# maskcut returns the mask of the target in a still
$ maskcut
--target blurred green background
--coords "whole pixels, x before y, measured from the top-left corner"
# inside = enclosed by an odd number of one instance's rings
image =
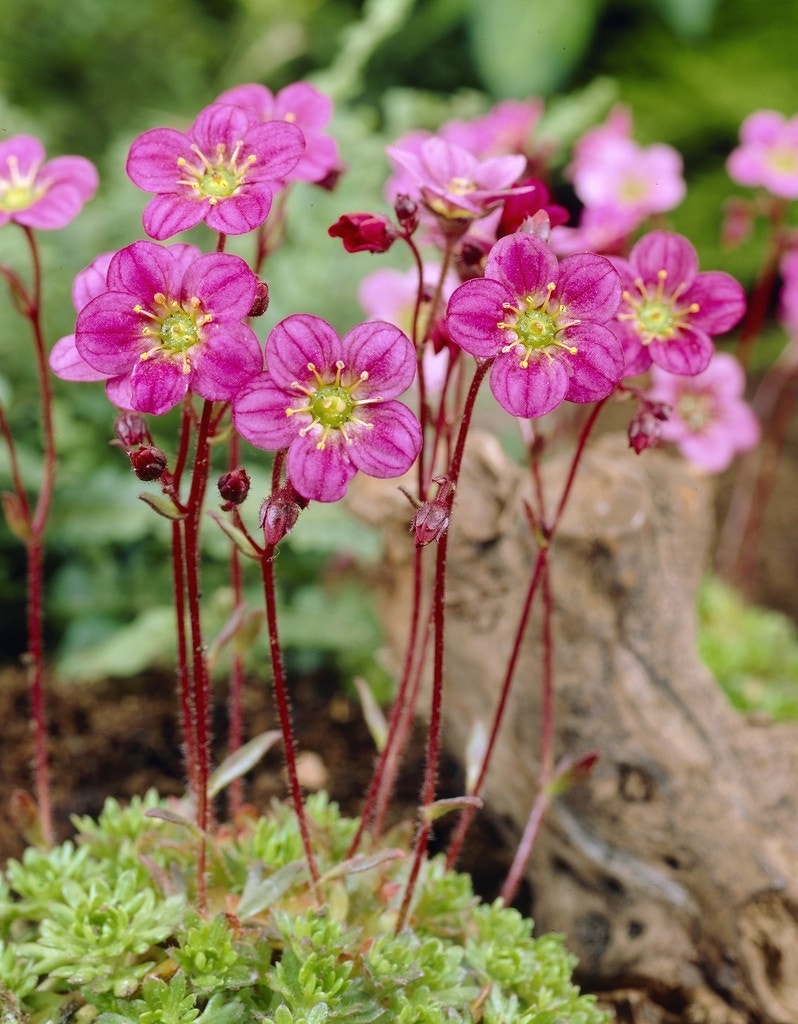
[[[243,0],[70,0],[0,0],[0,129],[3,138],[22,132],[41,136],[50,155],[81,152],[96,162],[102,175],[98,197],[68,229],[41,237],[46,277],[46,326],[51,342],[73,329],[70,286],[75,273],[102,250],[116,249],[142,236],[140,217],[145,198],[126,179],[123,166],[130,142],[138,132],[160,125],[184,126],[223,89],[252,80],[275,89],[307,77],[332,94],[337,106],[333,127],[348,171],[333,194],[302,186],[291,195],[288,238],[267,269],[273,304],[258,327],[262,339],[276,320],[294,311],[316,312],[346,330],[360,317],[355,288],[361,275],[386,263],[368,256],[344,257],[325,229],[344,211],[384,208],[381,189],[389,168],[382,147],[410,127],[436,127],[447,118],[480,114],[499,98],[541,95],[547,102],[543,131],[557,143],[560,168],[574,139],[620,101],[631,106],[638,142],[671,142],[684,156],[689,196],[672,217],[672,226],[694,240],[704,266],[729,270],[750,286],[762,257],[763,237],[729,252],[718,242],[725,200],[741,192],[726,178],[723,161],[736,143],[740,121],[755,109],[770,107],[790,116],[798,112],[795,48],[798,31],[796,0],[505,0]],[[58,433],[62,460],[48,548],[48,625],[51,646],[65,675],[90,677],[139,671],[172,659],[167,557],[168,525],[136,499],[142,488],[119,451],[108,447],[114,416],[100,385],[56,384]],[[346,569],[373,558],[378,547],[334,508],[309,512],[284,558],[286,633],[296,666],[309,668],[332,657],[344,672],[380,673],[368,660],[379,635],[363,604],[359,575]],[[0,395],[18,435],[27,479],[35,480],[39,458],[38,413],[27,329],[4,292],[0,297]],[[24,559],[21,547],[0,524],[0,663],[15,660],[24,648]],[[226,616],[225,543],[209,531],[206,582],[211,618]],[[12,225],[0,231],[0,260],[27,275],[21,234]],[[253,520],[267,483],[263,454],[246,459],[256,485],[249,515]],[[157,442],[172,451],[169,417],[154,426]],[[0,488],[8,487],[8,460],[1,451]],[[319,584],[319,571],[334,554],[335,564]],[[310,631],[316,639],[313,651],[302,640]]]

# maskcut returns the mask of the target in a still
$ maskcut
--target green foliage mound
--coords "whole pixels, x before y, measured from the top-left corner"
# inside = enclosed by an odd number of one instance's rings
[[[100,1024],[234,1024],[259,1020],[276,1024],[442,1024],[447,1021],[523,1024],[604,1024],[606,1016],[571,983],[574,959],[557,936],[532,937],[531,922],[498,901],[487,905],[474,896],[468,876],[446,870],[441,859],[430,859],[424,866],[407,927],[394,931],[408,869],[406,830],[395,831],[382,843],[346,861],[345,854],[357,826],[321,794],[308,799],[307,812],[321,875],[318,901],[310,885],[295,816],[287,806],[276,804],[265,818],[246,813],[234,824],[220,828],[207,845],[208,907],[198,913],[194,888],[198,839],[195,828],[182,818],[183,809],[150,793],[125,807],[110,799],[98,820],[74,818],[77,838],[45,852],[30,848],[0,876],[0,1019],[5,1024],[34,1024],[67,1019]]]

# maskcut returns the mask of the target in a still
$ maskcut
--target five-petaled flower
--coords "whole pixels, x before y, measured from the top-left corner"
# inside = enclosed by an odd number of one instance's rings
[[[77,317],[74,346],[79,357],[108,381],[108,396],[120,407],[158,415],[166,412],[182,400],[189,390],[208,400],[229,400],[262,366],[262,353],[256,334],[244,323],[256,295],[257,278],[239,256],[222,253],[202,254],[196,247],[185,245],[167,247],[141,240],[114,254],[107,268],[106,289],[83,306]]]
[[[283,120],[263,122],[253,112],[231,104],[214,104],[201,111],[187,134],[167,127],[148,130],[133,141],[127,161],[127,175],[141,189],[155,194],[146,206],[143,217],[144,227],[150,237],[162,240],[205,221],[211,229],[226,234],[244,234],[261,226],[270,212],[273,197],[302,156],[305,146],[303,133],[296,125]]]
[[[323,131],[332,117],[333,107],[332,100],[309,83],[305,82],[295,82],[286,86],[275,95],[266,87],[256,82],[238,86],[224,92],[216,99],[216,103],[234,104],[252,112],[263,122],[282,121],[294,124],[302,131],[305,141],[305,149],[295,167],[290,170],[287,180],[318,183],[335,174],[339,166],[338,146],[335,140]]]
[[[695,466],[707,472],[718,473],[727,468],[737,454],[751,449],[758,443],[761,431],[757,418],[744,400],[745,375],[741,365],[731,354],[720,352],[715,354],[704,372],[691,377],[675,376],[655,366],[652,371],[651,387],[646,396],[650,401],[667,403],[672,411],[661,425],[661,438],[675,444],[682,455]]]
[[[60,229],[72,221],[80,212],[83,206],[95,193],[98,183],[97,171],[91,162],[81,156],[61,156],[45,162],[45,154],[41,142],[33,136],[18,135],[0,143],[0,226],[12,220],[28,228],[41,229]]]
[[[546,242],[531,234],[517,233],[498,240],[488,256],[484,277],[465,282],[450,296],[446,326],[453,341],[477,358],[494,359],[490,372],[490,387],[497,401],[512,415],[524,418],[543,416],[565,400],[580,403],[602,400],[612,392],[623,375],[623,354],[614,333],[603,325],[615,315],[621,298],[620,278],[607,258],[590,253],[566,257],[560,264]]]
[[[653,231],[644,236],[633,246],[628,259],[612,258],[624,285],[623,302],[613,327],[622,343],[626,358],[626,376],[634,376],[647,370],[653,363],[674,374],[693,375],[705,370],[714,351],[713,335],[725,333],[737,324],[746,309],[744,288],[732,277],[724,272],[698,272],[698,259],[694,248],[685,237],[671,232]]]
[[[329,323],[310,314],[295,314],[276,324],[266,343],[267,370],[250,382],[233,400],[234,426],[244,438],[263,450],[288,449],[286,465],[289,480],[304,499],[333,502],[344,496],[349,482],[358,470],[377,478],[399,477],[411,467],[421,449],[421,428],[414,414],[396,398],[411,385],[415,372],[415,351],[410,341],[396,326],[378,321],[359,324],[341,339]]]
[[[798,116],[788,119],[778,112],[770,110],[761,110],[752,114],[743,121],[740,132],[740,145],[728,156],[727,167],[729,175],[736,183],[751,187],[762,187],[775,196],[786,199],[798,199]]]

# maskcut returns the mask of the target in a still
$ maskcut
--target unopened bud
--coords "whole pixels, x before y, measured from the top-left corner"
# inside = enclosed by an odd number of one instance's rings
[[[408,194],[401,194],[396,197],[394,208],[399,223],[408,235],[413,233],[418,225],[418,205]]]
[[[229,506],[240,505],[247,497],[250,487],[250,478],[245,468],[237,468],[221,475],[217,484],[220,495]]]
[[[669,418],[671,407],[663,402],[656,402],[643,399],[629,425],[628,432],[629,443],[637,455],[646,449],[656,447],[661,439],[662,433],[661,423]]]
[[[134,411],[124,411],[118,415],[113,426],[116,440],[120,446],[126,449],[130,449],[140,445],[151,443],[151,437],[144,415]]]
[[[267,546],[275,546],[286,536],[290,533],[297,521],[300,513],[308,504],[307,500],[299,496],[290,483],[279,489],[263,502],[260,509],[259,526],[264,530],[264,539]]]
[[[344,248],[349,252],[360,252],[364,251],[382,253],[389,250],[398,236],[397,227],[384,215],[361,212],[342,215],[327,231],[332,238],[341,238]]]
[[[144,444],[128,453],[132,469],[138,478],[143,481],[153,481],[159,479],[165,472],[167,465],[167,456],[165,452],[151,444]]]
[[[261,316],[268,310],[270,298],[268,284],[263,281],[258,281],[256,293],[252,306],[247,316],[254,318]]]

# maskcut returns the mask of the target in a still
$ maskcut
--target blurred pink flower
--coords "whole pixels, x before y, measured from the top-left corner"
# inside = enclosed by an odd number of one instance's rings
[[[786,199],[798,199],[798,115],[789,120],[779,113],[771,110],[761,110],[750,115],[743,121],[740,132],[740,146],[731,152],[727,161],[727,170],[732,180],[741,185],[751,187],[760,186],[775,196]]]
[[[267,371],[254,376],[233,401],[233,417],[236,430],[254,446],[267,450],[289,449],[286,462],[289,479],[303,499],[334,502],[345,495],[349,482],[358,470],[380,479],[403,475],[417,458],[422,444],[421,427],[411,410],[395,399],[412,384],[416,368],[414,345],[395,325],[377,321],[358,325],[341,339],[329,323],[309,314],[293,314],[275,326],[266,342]]]
[[[95,193],[98,183],[97,170],[91,162],[81,156],[61,156],[46,162],[44,148],[37,138],[27,135],[17,135],[0,143],[0,226],[12,221],[29,228],[50,230],[63,228],[79,214],[83,206]]]
[[[285,87],[276,94],[261,84],[254,83],[237,86],[222,93],[214,102],[238,105],[254,113],[262,122],[281,121],[296,125],[302,132],[305,140],[305,150],[297,163],[289,173],[286,180],[320,182],[339,168],[339,156],[337,142],[323,131],[332,117],[333,107],[332,100],[308,82],[296,82]]]
[[[706,369],[714,350],[713,336],[730,330],[741,319],[746,307],[744,290],[736,280],[724,272],[698,272],[698,259],[693,245],[683,236],[670,232],[652,231],[641,238],[632,248],[628,260],[613,257],[612,262],[620,274],[624,288],[622,305],[612,327],[623,345],[626,361],[625,376],[634,376],[647,370],[653,363],[674,374],[694,375]]]
[[[786,331],[790,334],[792,338],[798,339],[798,249],[791,249],[782,256],[780,267],[782,283],[779,299],[779,318]]]
[[[646,395],[647,400],[668,404],[671,410],[667,419],[660,424],[661,438],[675,444],[682,455],[697,467],[709,473],[718,473],[727,468],[735,456],[754,447],[760,439],[760,426],[752,410],[744,400],[745,374],[739,362],[729,353],[715,353],[705,371],[693,376],[676,376],[655,366],[652,371],[652,384]]]
[[[619,341],[605,324],[616,314],[621,296],[620,279],[608,259],[591,253],[566,257],[561,264],[545,242],[531,234],[517,233],[500,239],[488,255],[484,277],[467,281],[454,291],[448,306],[447,329],[454,342],[477,358],[494,360],[490,373],[490,386],[495,398],[511,415],[527,418],[542,416],[565,400],[581,403],[595,401],[608,396],[618,384],[625,368]]]

